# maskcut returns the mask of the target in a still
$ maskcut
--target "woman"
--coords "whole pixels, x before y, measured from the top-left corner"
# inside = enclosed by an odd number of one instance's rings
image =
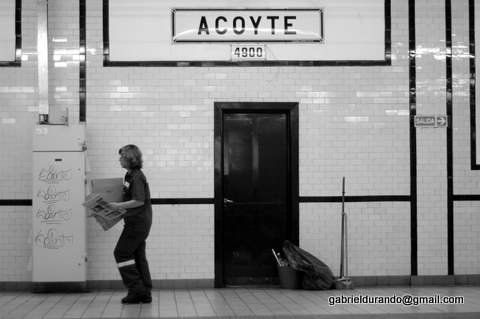
[[[135,145],[129,144],[119,149],[120,160],[121,167],[127,170],[124,180],[123,195],[123,202],[112,202],[109,204],[115,208],[127,209],[124,218],[124,228],[121,234],[114,251],[114,255],[121,276],[124,284],[128,290],[128,295],[121,300],[123,304],[150,303],[152,299],[151,295],[152,283],[145,251],[147,238],[152,224],[152,212],[149,187],[146,178],[141,169],[143,161],[140,149]]]

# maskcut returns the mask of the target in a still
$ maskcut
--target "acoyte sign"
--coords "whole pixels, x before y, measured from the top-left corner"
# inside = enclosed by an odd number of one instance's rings
[[[173,9],[172,14],[172,36],[174,42],[321,42],[323,38],[323,15],[321,9],[265,9],[261,10],[247,9]]]

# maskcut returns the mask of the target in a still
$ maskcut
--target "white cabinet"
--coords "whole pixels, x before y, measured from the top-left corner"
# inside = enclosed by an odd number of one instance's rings
[[[40,125],[35,128],[34,137],[33,168],[33,242],[32,277],[33,284],[38,283],[86,283],[86,214],[82,203],[85,198],[85,130],[83,125],[71,126],[58,126]]]

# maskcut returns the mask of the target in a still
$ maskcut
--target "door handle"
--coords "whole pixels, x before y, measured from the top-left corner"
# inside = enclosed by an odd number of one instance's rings
[[[227,198],[224,198],[224,204],[226,205],[235,203],[234,202],[234,201]]]

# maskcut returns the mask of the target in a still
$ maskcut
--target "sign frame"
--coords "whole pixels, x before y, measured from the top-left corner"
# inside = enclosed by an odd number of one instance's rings
[[[324,8],[174,8],[171,10],[172,32],[172,43],[221,43],[223,42],[230,43],[240,42],[243,43],[283,43],[324,43]],[[277,40],[251,39],[240,39],[236,40],[232,39],[193,40],[176,40],[176,12],[182,12],[204,11],[208,12],[219,11],[225,12],[232,11],[246,11],[244,12],[271,11],[277,12],[284,11],[307,11],[318,12],[320,20],[319,27],[320,27],[318,39],[306,40],[295,40],[281,39]]]
[[[356,66],[392,66],[392,27],[391,0],[380,0],[383,4],[384,17],[383,26],[383,49],[381,55],[372,59],[360,57],[331,58],[313,57],[307,59],[287,58],[282,58],[273,60],[255,61],[231,61],[231,59],[219,59],[215,58],[211,59],[193,59],[182,57],[175,59],[171,59],[159,57],[133,59],[112,57],[111,31],[110,14],[111,10],[109,0],[102,0],[103,4],[103,66],[106,67],[278,67],[282,66],[319,67],[329,66],[333,67]],[[223,43],[209,43],[208,45],[217,45]],[[300,45],[308,45],[313,43],[300,43]],[[171,38],[171,30],[167,35]],[[276,43],[269,43],[272,45],[279,45]],[[171,17],[171,11],[167,14]],[[169,24],[170,28],[172,23],[170,20]]]

